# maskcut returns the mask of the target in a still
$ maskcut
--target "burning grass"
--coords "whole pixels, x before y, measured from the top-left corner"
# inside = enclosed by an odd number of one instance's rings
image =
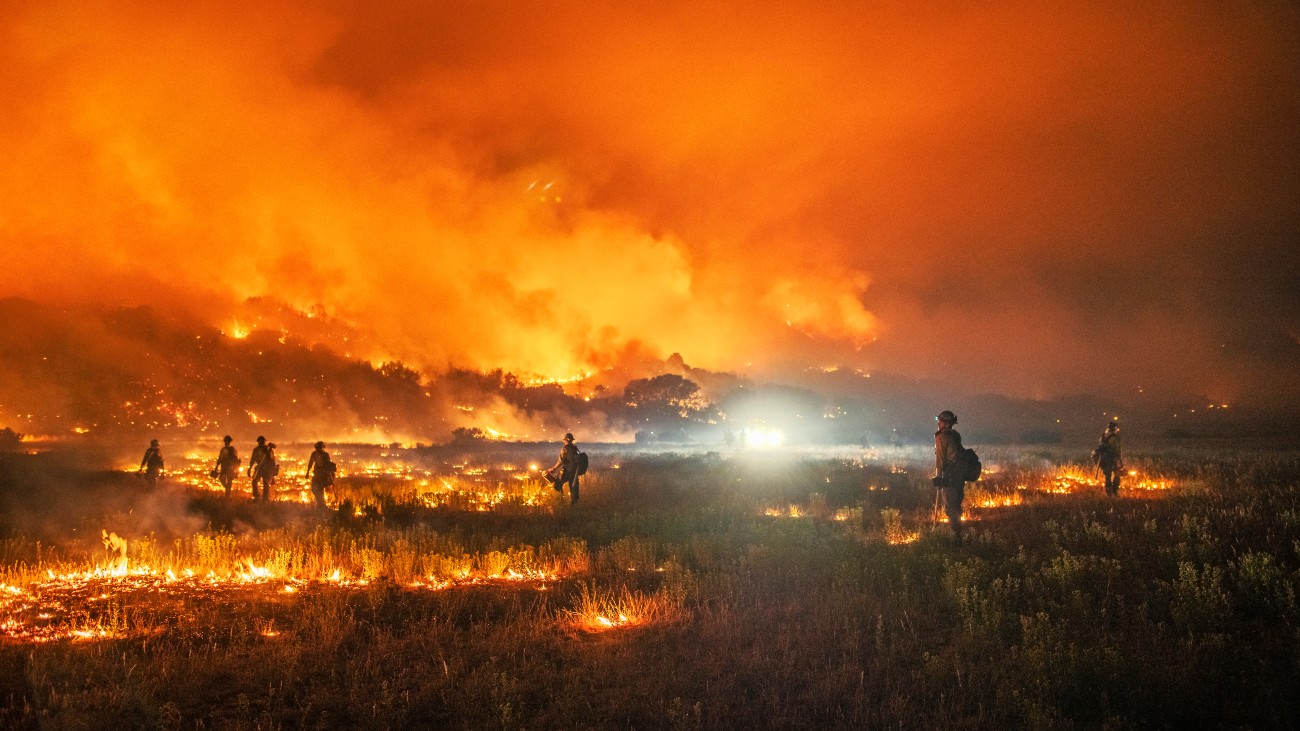
[[[502,509],[549,510],[554,506],[553,491],[541,478],[537,462],[518,463],[507,461],[492,463],[446,460],[409,450],[379,449],[362,445],[346,445],[331,452],[333,460],[339,465],[339,479],[326,495],[328,506],[336,508],[345,501],[359,511],[378,510],[394,504],[486,512]],[[289,445],[278,453],[281,471],[272,487],[272,501],[313,505],[314,499],[305,475],[305,455],[311,448]],[[214,494],[224,494],[225,488],[209,474],[215,459],[192,449],[170,460],[164,482],[185,489]],[[250,480],[242,471],[232,487],[232,499],[250,498]],[[122,472],[135,474],[138,465],[122,466]]]
[[[906,530],[903,526],[900,512],[896,509],[888,508],[881,511],[885,538],[890,545],[900,545],[915,542],[919,537],[919,532]]]
[[[589,584],[584,584],[575,608],[565,612],[576,628],[589,633],[596,633],[666,622],[681,617],[683,613],[680,599],[663,593],[648,594],[631,590],[624,586],[615,591],[602,590]]]
[[[1024,491],[1057,494],[1073,494],[1089,491],[1103,491],[1103,476],[1099,469],[1067,465],[1037,474],[1028,475],[1028,479],[1016,485],[1017,489]],[[1134,469],[1130,469],[1123,475],[1121,489],[1150,492],[1170,490],[1176,487],[1177,481],[1172,477],[1156,475]]]
[[[362,589],[376,581],[413,590],[435,591],[476,585],[541,584],[587,571],[588,551],[580,539],[558,538],[536,547],[515,545],[471,553],[460,543],[426,530],[394,531],[382,535],[318,529],[305,536],[278,530],[241,539],[231,534],[198,535],[175,542],[170,550],[162,551],[149,539],[139,542],[133,562],[129,558],[127,541],[112,533],[111,556],[95,564],[60,561],[57,569],[26,566],[9,572],[0,597],[1,633],[11,639],[46,641],[63,638],[120,637],[130,633],[115,622],[112,634],[88,633],[77,622],[101,623],[104,608],[125,600],[137,604],[206,601],[231,603],[250,596],[290,595],[314,588]]]
[[[532,480],[523,460],[455,460],[442,466],[401,454],[385,458],[409,467],[347,475],[333,510],[227,501],[207,489],[171,484],[209,524],[171,535],[140,519],[145,495],[135,483],[108,485],[103,510],[83,495],[84,518],[56,540],[12,534],[0,541],[0,657],[20,678],[0,725],[93,726],[673,727],[1080,726],[1293,726],[1298,719],[1287,699],[1300,683],[1296,644],[1279,641],[1278,628],[1300,626],[1300,457],[1138,457],[1119,500],[1105,498],[1086,470],[1064,459],[989,450],[994,469],[967,491],[971,539],[957,548],[931,514],[934,492],[924,463],[819,456],[777,465],[701,455],[628,457],[586,483],[580,506],[527,501]],[[1198,680],[1207,666],[1237,704],[1207,698]],[[421,500],[432,485],[449,499]],[[133,511],[114,503],[126,490]]]

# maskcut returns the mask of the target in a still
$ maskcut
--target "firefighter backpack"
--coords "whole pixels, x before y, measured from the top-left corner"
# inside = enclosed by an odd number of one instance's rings
[[[964,481],[969,482],[979,481],[982,472],[982,465],[978,456],[974,450],[969,448],[965,448],[962,462]]]

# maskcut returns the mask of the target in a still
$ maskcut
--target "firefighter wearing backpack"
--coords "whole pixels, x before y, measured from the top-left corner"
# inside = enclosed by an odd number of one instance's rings
[[[1117,420],[1112,420],[1105,429],[1097,447],[1093,450],[1093,458],[1102,471],[1105,479],[1105,491],[1106,495],[1113,497],[1118,495],[1123,468],[1119,425]]]
[[[571,504],[576,504],[579,500],[579,476],[585,473],[585,456],[576,445],[572,433],[565,433],[564,438],[564,444],[560,451],[557,463],[546,473],[557,493],[563,494],[563,487],[567,484],[570,490]]]
[[[252,497],[254,502],[264,501],[269,503],[271,499],[271,491],[274,478],[278,475],[279,465],[274,453],[275,443],[268,443],[264,436],[257,436],[257,446],[252,449],[250,456],[250,462],[247,472],[252,479]],[[259,496],[259,481],[262,485]]]
[[[228,435],[223,438],[223,446],[216,459],[216,465],[212,472],[224,489],[226,497],[230,496],[233,483],[237,476],[238,469],[242,461],[238,454],[237,450],[232,444],[233,438]]]
[[[933,480],[934,486],[943,493],[945,511],[957,542],[962,541],[962,507],[966,477],[966,451],[962,445],[961,436],[953,427],[957,422],[957,417],[952,411],[944,410],[936,418],[938,429],[935,434],[935,452],[936,474]]]
[[[161,472],[164,466],[164,460],[161,452],[159,440],[153,439],[145,453],[140,464],[139,472],[144,473],[147,484],[151,489],[156,488],[157,483],[161,476]]]
[[[325,489],[333,485],[337,466],[332,461],[323,441],[317,441],[314,446],[314,450],[307,461],[306,475],[310,480],[311,490],[315,499],[316,505],[320,508],[326,508]]]

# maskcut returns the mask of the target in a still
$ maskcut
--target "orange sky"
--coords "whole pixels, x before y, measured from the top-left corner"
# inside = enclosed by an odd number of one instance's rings
[[[1200,392],[1217,399],[1296,394],[1293,375],[1300,331],[1300,152],[1300,18],[1289,3],[1138,5],[1003,3],[918,9],[911,3],[280,2],[98,3],[17,0],[0,8],[0,150],[0,295],[198,308],[223,326],[247,296],[274,297],[302,310],[315,304],[359,332],[358,355],[400,358],[430,369],[461,365],[560,376],[607,366],[627,353],[682,354],[693,366],[764,373],[835,363],[954,383],[965,389],[1042,397],[1085,390],[1130,397],[1137,389]]]

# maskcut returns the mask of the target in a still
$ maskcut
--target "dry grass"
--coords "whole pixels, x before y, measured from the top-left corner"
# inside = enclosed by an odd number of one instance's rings
[[[629,457],[586,483],[581,505],[469,498],[428,502],[409,483],[366,474],[338,511],[323,513],[289,504],[258,511],[201,493],[180,506],[213,525],[179,534],[144,528],[107,496],[121,486],[86,475],[80,516],[60,539],[14,531],[0,541],[0,691],[6,698],[0,726],[210,728],[355,727],[582,728],[1295,726],[1300,720],[1291,700],[1300,689],[1300,458],[1293,454],[1177,453],[1134,457],[1133,489],[1107,500],[1083,467],[1054,454],[989,450],[989,477],[969,489],[970,540],[958,549],[931,519],[933,492],[922,460],[817,457],[757,463],[711,455]],[[127,539],[125,572],[102,540],[102,528]],[[495,489],[469,478],[468,493]],[[1203,679],[1213,676],[1217,693],[1205,693]]]

